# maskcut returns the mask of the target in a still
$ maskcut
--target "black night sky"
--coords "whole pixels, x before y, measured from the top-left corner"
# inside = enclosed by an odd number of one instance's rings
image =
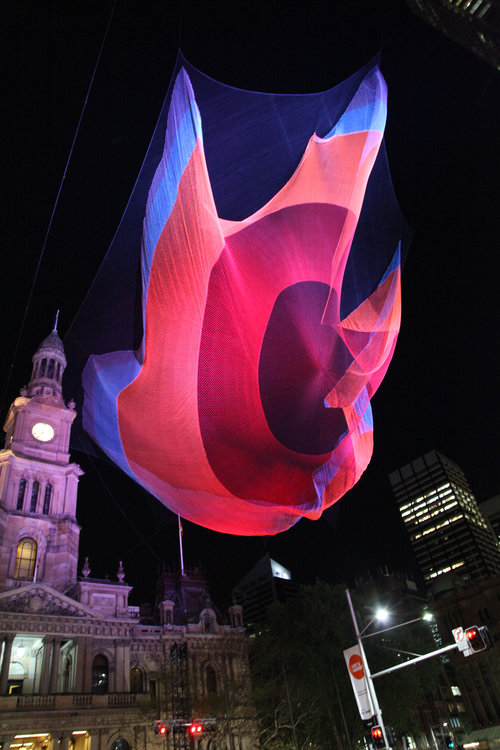
[[[8,0],[1,8],[3,147],[2,353],[0,371],[3,413],[30,375],[32,354],[51,329],[56,309],[61,308],[59,331],[63,338],[102,261],[132,189],[169,84],[179,44],[188,60],[212,77],[240,88],[296,93],[329,89],[379,53],[389,92],[389,114],[386,143],[396,194],[414,237],[403,275],[403,322],[397,349],[388,373],[374,399],[375,447],[372,463],[355,489],[317,523],[303,522],[279,537],[233,538],[184,523],[185,563],[204,565],[215,598],[227,605],[230,589],[266,551],[288,567],[298,580],[347,580],[378,564],[405,570],[413,565],[387,481],[388,472],[434,447],[462,466],[479,501],[499,493],[498,426],[498,229],[500,73],[413,16],[400,0],[320,0],[308,2],[139,1],[109,0]],[[177,556],[176,522],[164,507],[103,460],[72,451],[86,473],[80,484],[81,555],[89,555],[93,576],[113,578],[121,558],[133,591],[132,604],[152,598],[156,568],[162,560],[175,565]],[[43,254],[44,239],[109,18],[111,22]]]

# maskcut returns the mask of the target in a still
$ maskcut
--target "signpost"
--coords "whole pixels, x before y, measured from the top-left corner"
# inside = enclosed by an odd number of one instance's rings
[[[471,651],[466,636],[465,631],[463,627],[458,627],[452,630],[452,634],[456,644],[459,651],[463,652],[464,656],[468,656]]]

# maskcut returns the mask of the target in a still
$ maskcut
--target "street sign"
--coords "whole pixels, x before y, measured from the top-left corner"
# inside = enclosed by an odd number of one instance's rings
[[[458,650],[464,653],[464,657],[472,653],[463,627],[458,627],[454,629],[453,628],[452,633],[453,637],[458,646]]]

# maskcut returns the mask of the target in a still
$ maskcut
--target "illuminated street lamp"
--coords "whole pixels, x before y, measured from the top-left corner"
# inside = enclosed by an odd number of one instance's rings
[[[388,619],[390,614],[388,610],[384,608],[378,609],[375,615],[375,619],[379,622],[384,622]]]
[[[389,616],[389,611],[381,608],[377,611],[375,615],[360,632],[350,595],[349,589],[346,589],[346,595],[353,623],[360,654],[363,662],[367,689],[370,700],[374,710],[374,715],[381,730],[383,736],[383,740],[386,750],[390,750],[386,731],[372,678],[362,642],[366,638],[399,628],[422,620],[423,619],[427,621],[433,619],[433,615],[427,611],[423,616],[395,625],[386,628],[380,629],[373,633],[366,633],[369,627],[376,621],[385,621]]]

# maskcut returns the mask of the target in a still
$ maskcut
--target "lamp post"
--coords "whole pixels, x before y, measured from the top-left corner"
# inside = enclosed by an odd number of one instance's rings
[[[386,749],[389,750],[389,746],[386,732],[382,717],[382,713],[378,703],[372,675],[369,668],[362,641],[363,639],[399,628],[423,620],[429,620],[433,618],[432,614],[427,613],[420,617],[392,626],[378,630],[375,633],[365,634],[365,632],[376,619],[380,619],[380,616],[372,618],[360,633],[349,590],[350,589],[346,589],[346,594],[353,623],[357,641],[364,668],[365,675],[368,694],[374,710],[377,721],[381,728]],[[381,672],[376,673],[374,676],[384,674],[407,665],[397,665]],[[424,655],[411,661],[414,662],[428,658],[436,653],[442,653],[440,650],[429,655]],[[446,651],[456,647],[456,643],[453,646],[445,647],[442,651]],[[386,616],[390,613],[385,612]]]
[[[363,663],[367,689],[371,704],[372,704],[377,721],[381,728],[383,736],[385,748],[389,750],[389,746],[383,721],[381,712],[371,674],[364,650],[362,639],[362,634],[359,629],[350,594],[349,589],[346,589],[345,591],[348,602],[360,653]],[[375,618],[367,624],[364,630],[371,625]]]

